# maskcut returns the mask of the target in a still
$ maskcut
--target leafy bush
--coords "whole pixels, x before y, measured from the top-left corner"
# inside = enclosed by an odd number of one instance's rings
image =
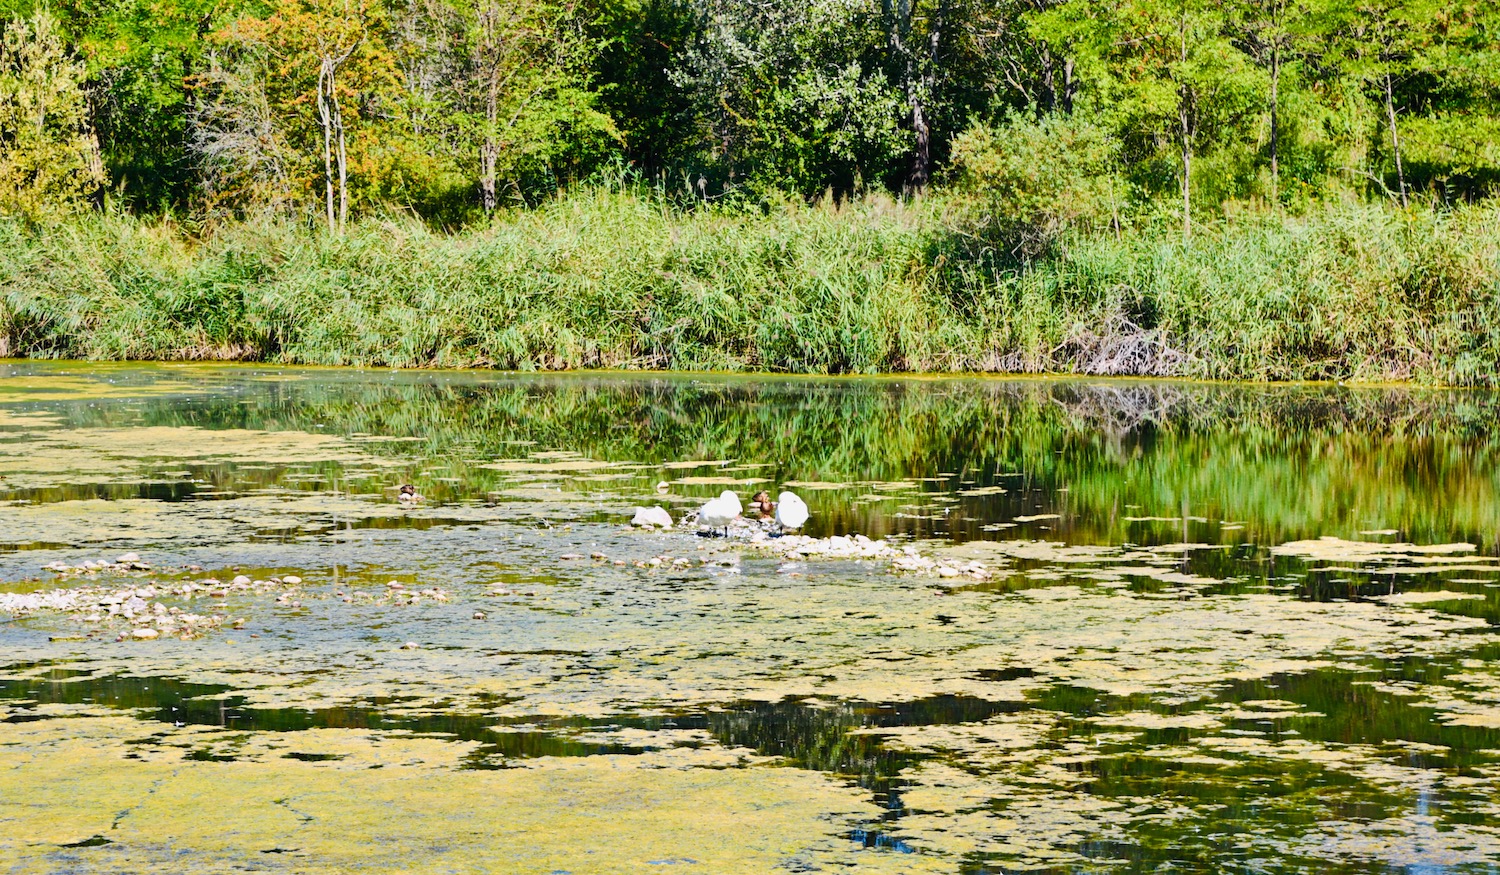
[[[75,208],[104,183],[104,172],[97,142],[88,125],[88,105],[81,86],[85,76],[84,65],[65,48],[56,19],[43,7],[28,18],[15,17],[0,24],[0,211],[32,215]]]
[[[1079,117],[1054,113],[1035,118],[1013,113],[998,125],[974,125],[954,140],[952,160],[955,188],[972,199],[979,225],[992,233],[1018,257],[1034,257],[1046,252],[1066,231],[1098,231],[1117,224],[1126,188],[1114,172],[1120,145],[1106,129]]]

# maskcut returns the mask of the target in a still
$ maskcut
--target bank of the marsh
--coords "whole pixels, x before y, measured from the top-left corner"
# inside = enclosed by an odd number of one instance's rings
[[[163,221],[92,216],[49,226],[0,219],[0,351],[14,356],[125,359],[239,358],[293,363],[562,369],[592,367],[751,370],[808,372],[979,371],[1147,374],[1258,380],[1319,379],[1400,380],[1467,385],[1500,385],[1500,206],[1488,204],[1439,211],[1337,203],[1301,216],[1246,215],[1198,225],[1190,241],[1174,226],[1144,221],[1116,232],[1058,239],[1049,254],[1023,264],[1005,250],[1004,236],[978,233],[971,216],[943,197],[902,203],[886,199],[774,210],[681,209],[629,192],[585,190],[454,235],[434,231],[414,220],[364,221],[339,238],[281,222],[244,223],[197,235]]]

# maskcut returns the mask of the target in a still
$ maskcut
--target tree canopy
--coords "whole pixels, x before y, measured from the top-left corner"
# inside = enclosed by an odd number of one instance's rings
[[[220,216],[276,210],[339,228],[349,216],[386,208],[411,210],[441,225],[456,225],[598,175],[631,175],[685,200],[812,198],[952,185],[1041,232],[1060,223],[1115,224],[1134,213],[1169,213],[1190,235],[1194,220],[1246,204],[1282,209],[1352,193],[1406,203],[1478,199],[1500,187],[1500,5],[1476,0],[816,0],[765,4],[736,0],[97,0],[0,2],[0,209],[83,209],[106,198],[135,211]]]

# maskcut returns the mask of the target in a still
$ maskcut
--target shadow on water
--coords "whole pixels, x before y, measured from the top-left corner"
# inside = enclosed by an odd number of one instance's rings
[[[510,759],[640,754],[663,746],[587,739],[621,729],[702,731],[727,748],[747,748],[760,755],[782,757],[795,766],[834,774],[870,791],[883,810],[882,820],[893,820],[902,814],[900,773],[924,756],[885,749],[879,729],[983,721],[996,715],[1021,710],[1025,704],[947,695],[900,703],[782,701],[737,703],[727,707],[672,715],[522,720],[448,711],[405,713],[400,709],[411,700],[379,697],[363,704],[321,708],[272,708],[253,706],[225,685],[192,683],[163,677],[92,676],[87,671],[55,669],[40,677],[0,681],[0,699],[15,702],[5,722],[18,723],[55,717],[32,709],[42,705],[91,705],[135,711],[140,718],[175,725],[213,726],[237,732],[285,732],[329,728],[405,732],[479,744],[464,760],[463,769],[505,769]],[[902,841],[872,828],[854,830],[850,837],[868,846],[911,851]],[[235,755],[203,748],[188,751],[188,759],[216,762],[236,760]],[[324,755],[290,753],[289,758],[316,761],[332,758]],[[701,741],[672,741],[673,746],[697,746]]]
[[[1090,863],[1019,868],[997,855],[973,855],[963,874],[1112,872],[1411,873],[1495,872],[1491,865],[1395,867],[1350,861],[1342,865],[1297,856],[1293,840],[1333,822],[1360,824],[1401,817],[1441,815],[1445,824],[1487,825],[1487,798],[1465,790],[1465,782],[1500,762],[1500,729],[1446,724],[1417,698],[1391,692],[1391,685],[1440,683],[1453,662],[1412,658],[1376,664],[1365,670],[1324,669],[1227,684],[1213,699],[1167,705],[1149,696],[1113,696],[1094,689],[1061,685],[1037,692],[1033,706],[1067,715],[1047,742],[1056,750],[1086,742],[1088,753],[1065,759],[1072,792],[1126,805],[1146,803],[1150,811],[1172,816],[1141,817],[1125,838],[1085,840],[1070,849]],[[1359,757],[1399,769],[1421,789],[1364,780],[1357,771],[1296,754],[1309,743],[1320,749],[1356,751]],[[1186,723],[1193,728],[1140,729],[1095,723],[1095,718],[1136,712],[1166,716],[1215,715],[1217,722]],[[1492,643],[1464,653],[1465,658],[1490,660],[1500,655]],[[1227,742],[1251,741],[1249,750]]]
[[[23,700],[39,704],[93,705],[136,711],[140,718],[173,724],[219,727],[242,732],[290,732],[325,728],[408,732],[482,744],[466,762],[466,768],[499,768],[506,758],[642,753],[646,748],[617,744],[580,742],[548,730],[501,731],[495,718],[452,712],[400,713],[399,707],[410,700],[397,697],[377,697],[363,704],[310,709],[256,707],[224,685],[192,683],[163,677],[95,677],[55,672],[38,679],[0,681],[0,699]],[[30,714],[22,707],[5,722],[23,722],[45,718],[49,715]]]
[[[1361,670],[1325,669],[1229,683],[1210,699],[1168,705],[1148,695],[1114,696],[1089,688],[1055,685],[1036,691],[1027,702],[996,702],[959,696],[941,696],[902,703],[795,701],[734,703],[726,707],[663,715],[523,720],[436,709],[411,710],[412,700],[382,697],[354,705],[310,709],[253,707],[228,686],[149,677],[95,676],[57,666],[35,677],[0,681],[0,698],[11,702],[9,722],[47,719],[39,705],[85,705],[134,710],[140,718],[166,724],[222,727],[233,732],[286,732],[320,728],[397,731],[477,743],[460,768],[503,769],[524,758],[638,754],[665,746],[695,746],[704,742],[690,735],[667,736],[659,745],[621,742],[610,738],[612,730],[700,731],[727,748],[742,748],[842,778],[868,790],[884,811],[879,821],[856,828],[847,837],[865,847],[914,851],[893,829],[905,810],[901,799],[910,767],[938,755],[887,749],[881,729],[980,722],[1029,708],[1059,713],[1063,719],[1041,747],[1059,750],[1083,741],[1089,754],[1068,758],[1069,792],[1134,804],[1149,799],[1153,809],[1211,813],[1212,830],[1194,817],[1147,817],[1131,823],[1123,837],[1095,837],[1069,848],[1091,864],[1016,870],[1004,859],[975,855],[965,863],[964,875],[1019,871],[1092,872],[1096,864],[1114,871],[1250,872],[1361,872],[1296,857],[1286,842],[1329,821],[1369,822],[1411,814],[1417,806],[1455,824],[1473,823],[1484,802],[1439,781],[1444,776],[1464,777],[1494,766],[1500,746],[1500,729],[1442,724],[1433,709],[1390,691],[1390,684],[1439,684],[1460,656],[1448,660],[1398,659]],[[1274,746],[1287,741],[1336,749],[1356,746],[1373,759],[1432,776],[1420,795],[1367,782],[1310,758],[1275,755]],[[1120,725],[1100,726],[1094,718],[1131,713],[1216,716],[1191,728],[1141,729],[1125,740]],[[186,758],[210,762],[234,760],[233,749],[189,748]],[[1222,738],[1253,739],[1264,744],[1248,752],[1213,744]],[[1462,654],[1467,660],[1500,658],[1500,645],[1488,644]],[[1025,668],[985,672],[985,679],[1007,681],[1027,676]],[[1204,743],[1202,758],[1162,753]],[[332,756],[290,752],[286,756],[318,763]],[[140,743],[172,744],[170,729]],[[1274,863],[1265,860],[1266,842],[1278,843]],[[1003,816],[1007,803],[999,799],[989,806]]]

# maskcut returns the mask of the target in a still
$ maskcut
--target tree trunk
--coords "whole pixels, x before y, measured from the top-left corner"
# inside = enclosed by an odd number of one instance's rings
[[[1409,207],[1407,189],[1404,179],[1404,175],[1396,114],[1394,109],[1392,81],[1388,71],[1385,76],[1385,88],[1386,106],[1396,169],[1397,173],[1400,199],[1403,207]]]
[[[1071,58],[1064,58],[1064,81],[1062,103],[1062,110],[1068,114],[1072,114],[1074,106],[1074,100],[1078,86],[1075,76],[1075,61]]]
[[[1273,201],[1278,205],[1280,204],[1279,191],[1279,109],[1278,96],[1280,67],[1281,67],[1279,46],[1272,49],[1270,108],[1270,149]]]
[[[497,175],[500,123],[499,119],[500,99],[504,76],[503,70],[504,60],[510,54],[500,27],[501,6],[494,0],[484,0],[478,8],[479,41],[475,58],[478,79],[476,83],[482,96],[483,124],[481,141],[479,145],[480,171],[479,179],[482,209],[489,215],[498,205]]]
[[[1192,93],[1189,84],[1185,81],[1179,84],[1179,115],[1181,142],[1181,159],[1182,163],[1181,186],[1183,218],[1183,237],[1186,242],[1191,236],[1191,166],[1192,158],[1191,143],[1193,130],[1191,101]],[[1180,30],[1181,59],[1185,66],[1187,59],[1187,19],[1184,13]]]
[[[912,121],[915,138],[912,161],[907,187],[911,192],[919,192],[925,189],[929,181],[930,157],[930,130],[924,112],[923,104],[919,96],[913,94],[909,99],[911,105]]]
[[[335,95],[331,95],[335,128],[337,133],[337,151],[336,156],[338,171],[339,205],[339,230],[342,234],[347,222],[348,206],[349,200],[347,178],[347,158],[345,132],[340,106]]]
[[[184,49],[181,53],[183,72],[181,83],[183,106],[182,116],[183,120],[181,155],[191,155],[195,153],[200,104],[198,95],[200,89],[194,85],[198,74],[197,62],[201,58],[197,51]],[[199,44],[207,46],[211,32],[212,13],[206,13],[198,19],[195,30]]]
[[[1077,88],[1075,77],[1075,64],[1072,58],[1063,58],[1059,77],[1056,60],[1049,49],[1044,45],[1038,45],[1038,58],[1042,73],[1042,82],[1046,95],[1047,108],[1049,112],[1063,112],[1071,115],[1073,109],[1073,103]]]
[[[486,213],[492,212],[497,205],[496,180],[496,167],[498,150],[492,139],[488,139],[480,148],[481,168],[480,182],[481,190],[482,207]]]
[[[1038,62],[1041,68],[1042,87],[1046,94],[1046,103],[1049,112],[1057,112],[1061,99],[1060,90],[1056,81],[1053,59],[1049,50],[1043,45],[1038,47]]]
[[[336,222],[334,196],[334,175],[332,151],[333,129],[332,109],[330,105],[329,96],[332,90],[333,74],[333,63],[331,58],[321,58],[318,85],[317,106],[323,137],[323,161],[325,168],[325,195],[326,217],[330,232],[336,231]]]
[[[1182,85],[1179,103],[1179,114],[1181,137],[1181,161],[1182,165],[1181,182],[1183,233],[1184,241],[1191,237],[1191,164],[1192,160],[1191,135],[1187,91],[1187,85]]]
[[[942,0],[932,18],[928,38],[927,57],[922,65],[919,91],[913,92],[910,78],[908,86],[915,140],[912,166],[909,181],[909,188],[914,191],[924,191],[930,181],[931,161],[931,133],[926,104],[936,89],[937,69],[942,36],[947,10],[948,0]]]
[[[484,142],[480,146],[481,170],[481,186],[482,206],[486,213],[492,212],[497,205],[496,182],[496,168],[498,156],[497,130],[498,122],[498,84],[492,71],[486,94]]]
[[[886,20],[888,45],[892,56],[900,60],[902,65],[901,82],[904,87],[914,137],[911,163],[905,188],[909,193],[924,189],[928,180],[931,152],[930,131],[926,114],[925,98],[922,92],[925,81],[931,72],[931,64],[922,65],[929,69],[919,70],[918,60],[907,44],[912,18],[912,0],[883,0],[882,6]],[[935,54],[939,27],[935,24],[932,31],[933,41],[930,53]]]

